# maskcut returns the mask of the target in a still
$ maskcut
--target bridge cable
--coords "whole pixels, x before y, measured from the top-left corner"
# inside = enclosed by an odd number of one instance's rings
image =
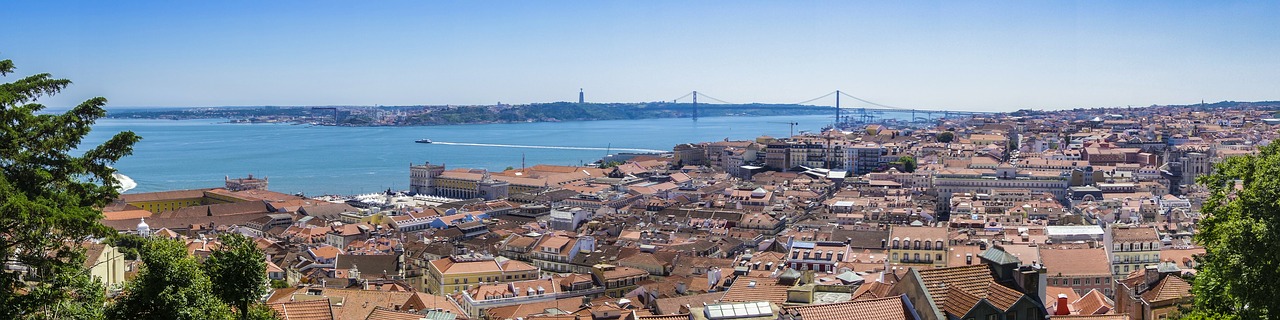
[[[795,103],[791,103],[794,105],[802,105],[815,101],[826,98],[836,93],[835,90],[824,95],[811,99]]]
[[[679,102],[677,101],[691,96],[692,94],[693,96],[693,92],[692,91],[678,98],[671,100],[674,102]]]
[[[913,109],[907,108],[898,107],[890,106],[870,101],[848,94],[844,92],[839,92],[843,95],[847,97],[852,98],[859,101],[876,106],[890,109],[905,110],[911,110]]]
[[[735,104],[730,102],[729,102],[719,99],[709,96],[704,93],[699,93],[699,96],[705,98],[721,103],[726,104]]]

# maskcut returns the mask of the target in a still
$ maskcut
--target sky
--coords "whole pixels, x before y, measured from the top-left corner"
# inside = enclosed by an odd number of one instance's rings
[[[12,59],[18,70],[1,81],[43,72],[75,82],[68,90],[40,101],[52,108],[66,108],[95,95],[109,98],[109,108],[158,106],[371,105],[516,104],[575,100],[581,87],[589,102],[632,102],[672,100],[694,91],[730,102],[795,103],[837,90],[884,105],[937,110],[1008,111],[1025,108],[1046,109],[1280,99],[1280,2],[1184,1],[591,1],[574,2],[546,1],[9,1],[0,20],[0,59]],[[834,105],[833,97],[812,104]],[[842,107],[860,106],[846,98]]]

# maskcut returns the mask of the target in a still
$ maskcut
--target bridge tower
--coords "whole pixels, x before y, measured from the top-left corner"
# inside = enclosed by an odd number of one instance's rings
[[[835,106],[836,108],[835,127],[839,129],[841,122],[842,124],[841,117],[840,94],[841,94],[840,90],[836,90],[836,102]]]
[[[694,122],[698,120],[697,96],[697,92],[696,90],[692,92],[693,110],[692,118]]]

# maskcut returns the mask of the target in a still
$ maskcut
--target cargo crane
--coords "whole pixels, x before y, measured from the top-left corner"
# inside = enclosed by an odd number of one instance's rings
[[[787,137],[789,138],[793,136],[795,132],[794,127],[799,124],[796,122],[769,122],[767,123],[785,124],[789,124],[790,126],[790,136]]]

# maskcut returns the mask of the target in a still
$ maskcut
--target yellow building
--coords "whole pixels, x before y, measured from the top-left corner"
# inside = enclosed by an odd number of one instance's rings
[[[946,267],[948,255],[946,249],[948,232],[946,227],[904,226],[892,226],[888,242],[889,248],[889,263],[901,265],[908,265],[931,266],[935,268]]]
[[[114,247],[106,244],[86,243],[81,245],[86,248],[84,268],[89,270],[90,275],[100,281],[109,289],[117,289],[122,286],[125,280],[125,261],[124,254],[119,251]]]
[[[177,210],[194,206],[207,205],[223,203],[238,203],[252,200],[237,196],[221,189],[194,189],[190,190],[183,190],[128,194],[120,195],[121,200],[129,205],[155,213]]]
[[[534,279],[538,278],[539,272],[538,268],[523,262],[499,257],[497,258],[486,255],[471,254],[469,255],[457,255],[434,260],[429,262],[427,276],[425,282],[427,292],[440,295],[462,292],[480,284],[492,284]]]
[[[1131,273],[1159,263],[1160,259],[1161,242],[1155,228],[1151,227],[1136,227],[1118,226],[1110,229],[1105,236],[1104,241],[1111,256],[1112,274],[1117,279],[1123,279]]]

